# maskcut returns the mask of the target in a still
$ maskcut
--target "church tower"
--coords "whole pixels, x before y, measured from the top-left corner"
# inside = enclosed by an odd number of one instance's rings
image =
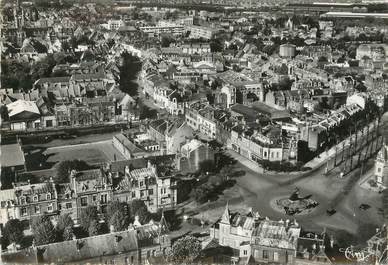
[[[375,163],[375,175],[376,181],[379,186],[382,185],[386,187],[388,187],[388,144],[384,143],[376,158]]]

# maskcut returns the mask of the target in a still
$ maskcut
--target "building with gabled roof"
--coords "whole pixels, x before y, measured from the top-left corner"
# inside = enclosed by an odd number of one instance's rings
[[[221,218],[214,224],[210,227],[210,237],[218,242],[219,246],[229,247],[238,251],[232,254],[231,259],[242,264],[259,264],[263,263],[280,264],[295,264],[296,253],[298,241],[301,229],[299,225],[295,221],[291,222],[287,220],[274,221],[267,218],[263,218],[256,212],[251,211],[247,214],[231,213],[227,204]]]
[[[31,247],[17,252],[9,253],[2,253],[2,261],[9,263],[21,263],[30,264],[34,263],[81,264],[145,264],[150,262],[150,260],[158,259],[158,264],[166,262],[165,258],[171,248],[171,241],[168,228],[163,213],[160,222],[151,221],[147,224],[130,225],[127,230],[115,232],[84,238],[75,238],[72,240]]]

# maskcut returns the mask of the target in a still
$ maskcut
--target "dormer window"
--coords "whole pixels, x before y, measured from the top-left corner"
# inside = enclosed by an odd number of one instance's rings
[[[20,202],[22,204],[26,204],[26,198],[25,197],[21,197]]]
[[[34,195],[33,197],[33,201],[36,202],[38,201],[38,195]]]
[[[51,193],[48,193],[46,196],[47,201],[48,200],[51,200]]]

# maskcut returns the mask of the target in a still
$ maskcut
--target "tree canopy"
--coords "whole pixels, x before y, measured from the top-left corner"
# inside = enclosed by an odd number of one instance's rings
[[[70,176],[70,171],[72,170],[76,170],[78,171],[90,169],[90,167],[85,161],[81,160],[66,160],[58,163],[55,167],[55,176],[54,174],[55,179],[55,183],[67,183],[71,180],[69,178]]]
[[[141,70],[141,64],[136,56],[134,56],[127,52],[125,52],[121,54],[122,59],[122,64],[120,68],[120,90],[128,94],[133,97],[138,95],[138,85],[136,81],[138,72]]]
[[[38,216],[40,217],[35,217],[32,222],[32,229],[35,242],[36,245],[41,245],[48,244],[56,242],[57,238],[57,234],[53,224],[48,216]]]
[[[8,243],[12,243],[21,244],[24,237],[23,228],[21,221],[18,219],[10,219],[5,225],[3,230],[3,234],[5,238]]]
[[[70,214],[62,214],[64,215],[60,215],[57,222],[56,227],[58,238],[58,240],[62,241],[63,240],[71,240],[73,236],[73,227],[74,223],[70,216]]]
[[[98,234],[99,229],[97,208],[94,206],[89,206],[89,207],[82,209],[79,218],[79,223],[83,230],[89,234],[89,236],[93,235]]]
[[[192,262],[200,253],[201,249],[201,245],[200,241],[196,238],[191,236],[187,236],[179,239],[173,244],[171,252],[171,257],[174,262],[181,264],[185,262]]]

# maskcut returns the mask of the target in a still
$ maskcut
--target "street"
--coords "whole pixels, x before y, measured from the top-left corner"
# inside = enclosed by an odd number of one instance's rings
[[[206,203],[202,205],[196,205],[194,202],[187,206],[187,210],[191,210],[197,213],[197,217],[202,217],[211,223],[217,220],[221,215],[227,201],[232,211],[240,211],[251,207],[255,210],[259,212],[261,216],[266,216],[272,219],[296,219],[304,228],[314,231],[323,231],[323,229],[341,230],[345,230],[353,235],[357,235],[358,227],[364,224],[368,224],[376,227],[382,223],[382,218],[378,213],[378,209],[381,205],[380,193],[372,193],[361,188],[359,184],[360,169],[356,169],[342,179],[335,173],[324,175],[325,167],[323,166],[310,174],[258,173],[256,164],[243,157],[233,151],[229,150],[228,153],[239,162],[235,166],[235,170],[244,170],[246,175],[236,178],[236,185],[228,190],[225,190],[223,195],[216,201]],[[311,213],[304,215],[289,216],[271,207],[271,202],[277,199],[290,196],[297,186],[300,190],[301,196],[312,195],[312,199],[320,203]],[[372,208],[365,210],[360,210],[359,207],[362,203],[370,204]],[[332,206],[337,212],[330,217],[326,212]]]

